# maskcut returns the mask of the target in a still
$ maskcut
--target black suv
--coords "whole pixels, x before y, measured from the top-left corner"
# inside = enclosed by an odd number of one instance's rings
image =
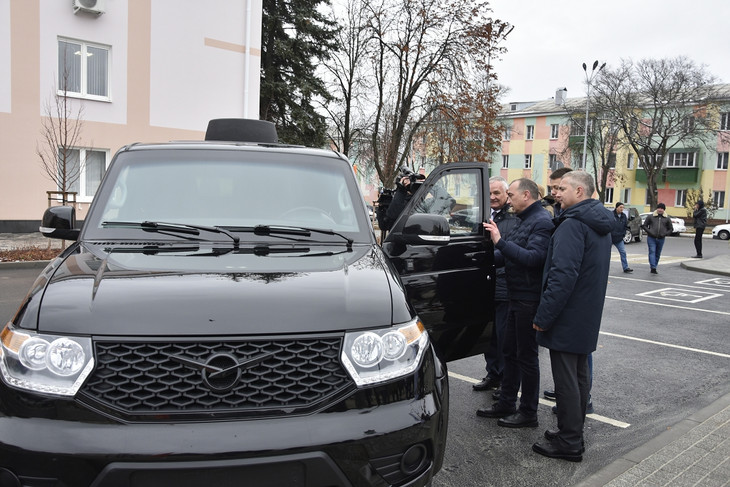
[[[485,164],[450,164],[433,173],[410,203],[381,248],[378,244],[350,163],[339,153],[273,143],[210,141],[128,145],[116,153],[80,231],[71,207],[53,207],[45,213],[41,230],[48,236],[76,241],[44,269],[0,338],[0,486],[291,486],[339,486],[428,485],[442,464],[447,432],[449,392],[445,362],[484,351],[493,323],[493,250],[480,225],[466,226],[448,220],[451,210],[488,207],[488,170]],[[251,130],[221,121],[225,130],[209,139],[237,139],[236,132]]]

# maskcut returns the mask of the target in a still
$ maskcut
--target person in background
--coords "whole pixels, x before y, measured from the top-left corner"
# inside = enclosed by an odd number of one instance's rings
[[[595,188],[592,176],[584,171],[574,171],[565,175],[560,182],[556,198],[561,204],[562,211],[558,219],[558,225],[550,240],[546,262],[541,296],[532,327],[537,331],[537,344],[549,349],[557,403],[558,430],[545,430],[545,441],[533,444],[533,451],[544,456],[577,462],[581,461],[584,448],[583,429],[591,386],[588,364],[588,356],[596,350],[607,286],[610,263],[611,231],[614,223],[611,215],[598,200],[592,198]]]
[[[624,211],[624,204],[621,202],[616,202],[615,209],[612,213],[614,220],[614,226],[611,231],[612,243],[617,249],[619,253],[624,274],[625,273],[632,273],[634,270],[629,267],[626,255],[625,246],[623,239],[628,228],[628,220]]]
[[[657,268],[665,241],[665,237],[673,232],[673,226],[670,218],[665,215],[666,207],[664,203],[658,203],[656,210],[650,215],[648,215],[643,224],[642,227],[647,234],[648,256],[650,267],[651,274],[658,274]]]
[[[704,201],[700,199],[694,206],[694,210],[693,215],[695,231],[694,245],[697,253],[692,258],[702,258],[702,236],[704,233],[707,223],[707,211],[705,207]]]
[[[472,386],[475,391],[485,391],[493,389],[499,389],[502,380],[504,365],[503,351],[504,341],[504,335],[507,318],[508,304],[507,288],[504,267],[498,267],[496,271],[495,294],[495,322],[489,348],[485,353],[486,367],[487,374],[485,378]],[[503,238],[507,238],[519,221],[515,215],[508,201],[507,191],[509,186],[506,180],[499,176],[490,177],[490,200],[491,214],[489,219],[495,223]]]
[[[492,221],[483,224],[495,247],[495,266],[504,265],[509,303],[503,350],[505,362],[499,399],[490,407],[477,409],[477,416],[491,418],[500,418],[497,425],[511,428],[538,427],[537,410],[539,399],[539,362],[536,335],[532,325],[540,297],[543,269],[550,237],[554,226],[549,214],[542,206],[536,184],[526,177],[511,182],[508,192],[509,201],[516,213],[520,223],[503,239],[499,227]],[[517,396],[521,386],[520,408],[516,410]]]

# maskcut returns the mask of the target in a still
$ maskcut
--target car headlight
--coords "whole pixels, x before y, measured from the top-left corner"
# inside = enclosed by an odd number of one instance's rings
[[[342,361],[346,369],[358,386],[367,385],[386,381],[409,374],[418,368],[421,358],[429,343],[428,335],[422,323],[417,319],[408,323],[384,329],[372,330],[346,333],[342,355]]]
[[[74,337],[39,334],[25,330],[20,331],[9,322],[0,334],[1,345],[0,350],[0,374],[5,383],[15,388],[48,394],[67,396],[75,395],[94,367],[92,340],[87,337]]]

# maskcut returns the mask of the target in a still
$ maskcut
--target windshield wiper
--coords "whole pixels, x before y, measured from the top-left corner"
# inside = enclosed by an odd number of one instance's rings
[[[251,232],[256,235],[265,236],[286,236],[288,235],[310,237],[312,233],[336,236],[345,240],[347,245],[347,250],[352,250],[352,245],[355,241],[341,233],[332,230],[303,227],[258,225],[254,227],[242,227],[226,226],[224,228],[233,232]]]
[[[140,228],[145,231],[154,232],[168,232],[182,234],[199,235],[201,231],[223,234],[229,237],[233,241],[235,249],[239,247],[240,238],[234,235],[228,230],[222,227],[214,226],[207,226],[178,223],[172,223],[148,221],[138,222],[114,221],[106,221],[101,223],[103,227],[131,227]]]

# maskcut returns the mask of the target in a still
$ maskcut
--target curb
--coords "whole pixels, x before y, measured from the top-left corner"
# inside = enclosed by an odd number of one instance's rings
[[[4,270],[29,269],[43,269],[52,261],[44,260],[42,261],[22,261],[0,262],[0,273]]]
[[[630,469],[659,451],[671,443],[677,440],[708,419],[730,406],[730,392],[704,408],[694,413],[642,445],[634,449],[579,483],[574,487],[601,487],[616,479]]]

